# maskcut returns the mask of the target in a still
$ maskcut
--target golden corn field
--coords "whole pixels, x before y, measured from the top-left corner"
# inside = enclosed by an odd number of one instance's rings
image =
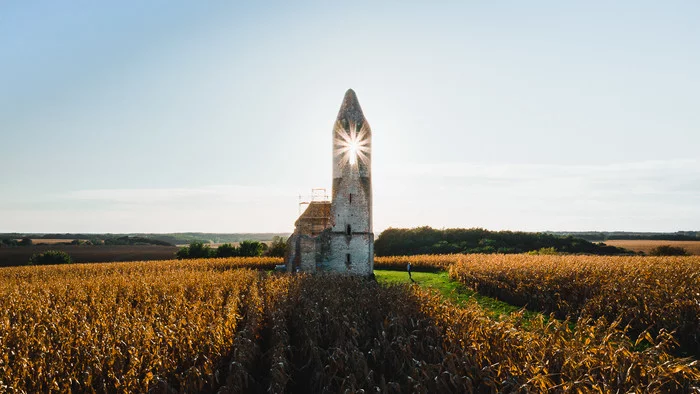
[[[410,262],[414,271],[429,271],[447,270],[453,264],[459,261],[465,255],[459,254],[446,254],[442,255],[424,255],[375,257],[374,269],[401,270],[406,270],[407,263]]]
[[[574,325],[554,319],[523,320],[518,314],[499,320],[492,319],[475,303],[458,306],[429,291],[415,286],[380,286],[374,280],[341,276],[275,274],[267,272],[279,259],[234,258],[223,259],[10,268],[0,269],[0,392],[108,392],[112,393],[269,392],[425,392],[700,392],[700,371],[696,360],[675,357],[668,353],[674,339],[667,333],[629,338],[621,326],[583,318]],[[652,344],[639,350],[638,343],[643,338]],[[435,257],[434,264],[443,264],[451,258]]]
[[[552,313],[561,318],[575,318],[582,317],[605,318],[608,322],[619,321],[622,326],[629,325],[631,334],[637,335],[648,330],[657,333],[663,330],[673,332],[682,352],[700,356],[700,256],[674,257],[533,256],[529,255],[464,255],[449,270],[451,277],[484,295],[495,297],[514,305],[525,306],[529,309]]]

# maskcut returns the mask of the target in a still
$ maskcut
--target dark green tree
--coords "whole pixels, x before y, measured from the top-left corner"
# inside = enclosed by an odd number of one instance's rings
[[[216,257],[234,257],[239,255],[239,249],[230,243],[224,243],[217,248],[215,253]]]
[[[245,240],[241,242],[238,249],[239,251],[239,256],[248,257],[254,257],[261,256],[264,250],[264,247],[262,243],[258,241]]]
[[[287,243],[285,239],[276,235],[272,240],[272,241],[266,253],[267,256],[276,257],[284,257],[286,251]]]
[[[210,246],[198,241],[190,243],[189,247],[182,247],[176,254],[177,259],[187,259],[204,258],[211,257],[215,255],[214,251],[210,247]]]
[[[181,247],[175,254],[177,259],[185,259],[189,258],[189,247],[187,246],[183,246],[185,247]]]

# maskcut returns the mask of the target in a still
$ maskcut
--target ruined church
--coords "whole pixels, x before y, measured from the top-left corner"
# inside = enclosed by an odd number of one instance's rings
[[[374,254],[373,248],[374,236],[372,226],[371,146],[371,129],[363,113],[354,91],[350,88],[345,95],[333,128],[333,147],[332,151],[333,177],[331,201],[311,201],[295,223],[295,230],[288,240],[285,260],[287,272],[332,272],[368,276],[373,274]]]

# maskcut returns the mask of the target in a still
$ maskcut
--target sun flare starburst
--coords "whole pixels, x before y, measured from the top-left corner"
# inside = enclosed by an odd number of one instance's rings
[[[336,125],[336,133],[335,144],[336,155],[342,155],[344,163],[348,163],[353,166],[358,164],[358,158],[362,163],[367,164],[369,160],[368,154],[370,150],[369,143],[369,136],[368,129],[365,125],[359,126],[353,122],[349,122],[347,130],[339,121]]]

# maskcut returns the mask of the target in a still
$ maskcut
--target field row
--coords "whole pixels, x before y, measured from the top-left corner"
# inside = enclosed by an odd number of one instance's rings
[[[0,391],[37,392],[310,392],[368,391],[399,392],[566,391],[647,391],[684,392],[700,386],[700,371],[692,360],[675,358],[667,352],[672,340],[668,334],[644,335],[655,344],[642,351],[631,350],[635,343],[621,329],[599,322],[581,320],[574,326],[553,320],[531,320],[526,331],[517,315],[498,322],[488,317],[475,303],[460,307],[415,286],[380,286],[372,280],[340,276],[277,275],[233,267],[268,264],[263,261],[229,259],[225,261],[181,261],[0,269],[0,369]]]

